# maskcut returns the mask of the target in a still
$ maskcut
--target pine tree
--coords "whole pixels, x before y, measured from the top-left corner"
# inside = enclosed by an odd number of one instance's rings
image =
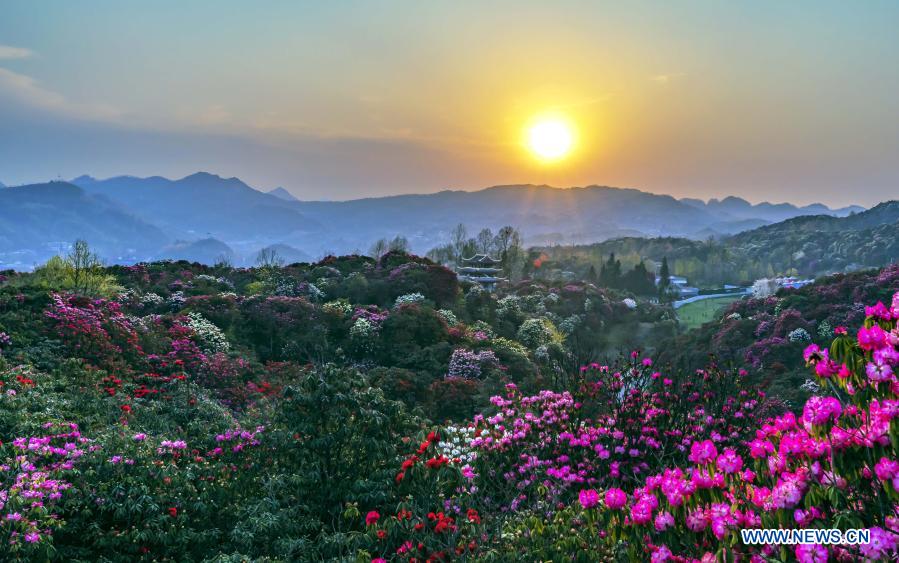
[[[667,289],[670,284],[670,272],[667,257],[663,257],[663,258],[660,270],[660,276],[659,287],[663,289]]]

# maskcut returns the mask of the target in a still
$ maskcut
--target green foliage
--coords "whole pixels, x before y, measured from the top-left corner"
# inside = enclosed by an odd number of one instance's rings
[[[83,295],[94,297],[111,297],[121,292],[123,288],[117,284],[115,277],[103,271],[102,264],[96,254],[91,252],[86,242],[82,240],[77,240],[71,253],[64,258],[57,256],[52,257],[47,263],[35,269],[35,281],[39,286],[52,291],[69,291]]]

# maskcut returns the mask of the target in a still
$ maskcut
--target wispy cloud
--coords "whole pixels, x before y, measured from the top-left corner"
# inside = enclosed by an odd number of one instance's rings
[[[5,45],[0,44],[0,60],[5,59],[23,59],[32,57],[35,54],[30,49]]]
[[[120,117],[122,112],[113,107],[101,104],[86,104],[71,101],[61,94],[45,88],[38,83],[34,78],[0,67],[0,96],[5,95],[11,97],[18,103],[24,106],[29,107],[70,118],[106,121],[111,121]]]
[[[679,72],[681,73],[675,73],[661,74],[650,77],[650,79],[660,85],[665,86],[678,79],[685,77],[686,73]]]

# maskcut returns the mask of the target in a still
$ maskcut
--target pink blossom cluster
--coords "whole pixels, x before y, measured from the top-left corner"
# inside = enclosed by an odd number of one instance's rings
[[[710,538],[733,545],[728,539],[744,528],[834,527],[836,516],[848,512],[864,515],[854,526],[872,528],[872,543],[856,548],[845,546],[800,546],[793,552],[798,561],[826,561],[830,555],[839,560],[861,557],[871,560],[894,558],[899,542],[899,462],[892,437],[897,433],[894,421],[899,415],[899,385],[892,370],[899,364],[899,294],[895,295],[889,308],[882,303],[866,308],[867,319],[854,340],[846,336],[838,337],[828,351],[813,345],[805,349],[805,358],[816,375],[820,386],[831,393],[809,398],[798,417],[790,412],[770,419],[755,430],[754,436],[739,448],[718,448],[713,440],[693,441],[688,458],[692,465],[682,468],[674,467],[649,476],[631,493],[630,515],[623,525],[633,529],[632,537],[646,538],[654,561],[676,560],[674,542],[662,543],[664,529],[680,528],[679,548],[700,552],[711,547]],[[737,545],[755,561],[776,555],[774,545],[756,548]]]
[[[635,355],[627,369],[618,370],[594,364],[583,369],[584,385],[574,392],[543,391],[533,396],[521,396],[514,385],[507,385],[508,394],[490,399],[497,412],[491,416],[478,416],[473,420],[478,433],[472,443],[481,464],[510,485],[504,505],[514,510],[528,503],[529,496],[542,489],[549,498],[556,499],[580,488],[622,484],[645,479],[656,459],[670,458],[683,459],[688,455],[717,456],[717,446],[725,449],[720,466],[728,472],[740,471],[742,460],[734,453],[745,425],[760,421],[764,396],[742,389],[744,373],[698,372],[695,380],[674,381],[653,370],[651,360]],[[710,396],[723,391],[733,392],[717,399],[715,416],[705,409]]]
[[[216,457],[222,455],[225,450],[223,446],[229,446],[231,451],[236,453],[241,451],[248,447],[256,446],[260,445],[259,435],[265,431],[265,426],[258,426],[252,431],[237,428],[228,430],[223,433],[216,435],[215,440],[219,445],[207,454],[211,457]]]
[[[56,514],[52,511],[55,505],[72,485],[65,479],[66,473],[73,469],[77,460],[83,456],[88,447],[88,440],[81,435],[77,425],[73,423],[47,423],[42,426],[47,433],[43,435],[16,438],[11,442],[15,456],[0,463],[0,482],[7,482],[0,489],[0,532],[8,536],[11,546],[21,543],[34,544],[49,540],[53,530],[61,524]]]

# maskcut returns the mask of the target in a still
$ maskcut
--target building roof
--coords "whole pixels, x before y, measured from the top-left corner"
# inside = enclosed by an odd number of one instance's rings
[[[471,263],[486,264],[493,264],[501,262],[497,259],[493,258],[486,254],[476,254],[469,258],[462,258],[463,262]]]

